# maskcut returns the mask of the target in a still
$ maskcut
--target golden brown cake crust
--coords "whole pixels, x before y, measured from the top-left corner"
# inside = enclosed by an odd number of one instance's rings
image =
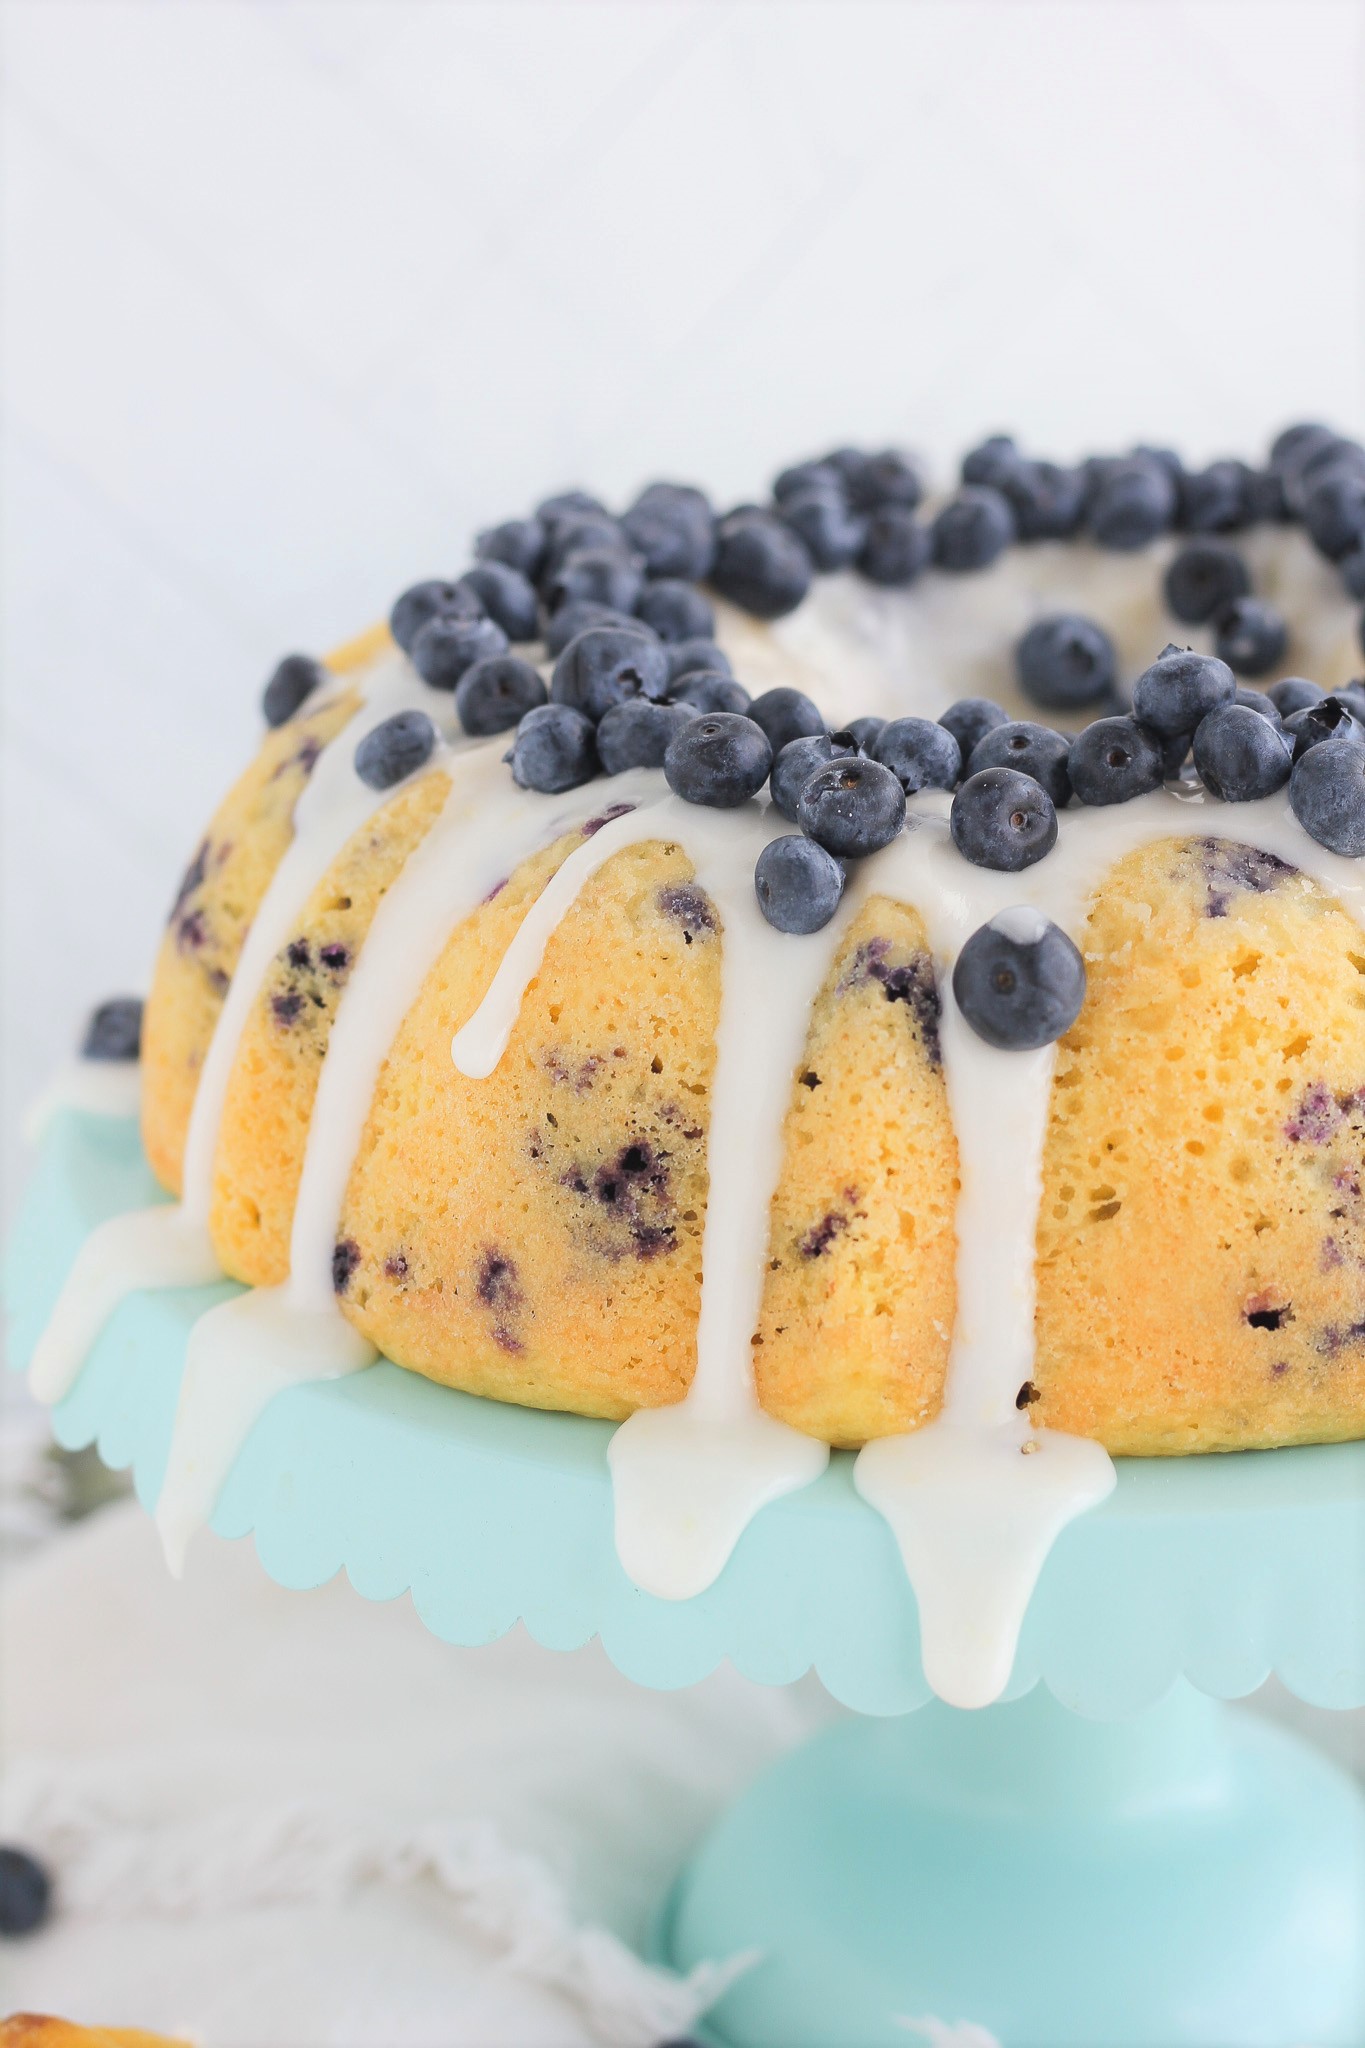
[[[191,2048],[184,2040],[135,2029],[86,2027],[50,2016],[20,2012],[0,2021],[0,2048]]]

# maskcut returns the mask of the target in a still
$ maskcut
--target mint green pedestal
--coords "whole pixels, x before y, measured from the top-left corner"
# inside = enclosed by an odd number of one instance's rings
[[[661,1926],[660,1951],[677,1965],[759,1951],[707,2023],[717,2048],[875,2048],[924,2040],[903,2022],[972,2020],[1007,2048],[1365,2048],[1365,1799],[1312,1749],[1213,1702],[1248,1694],[1275,1671],[1300,1698],[1334,1708],[1365,1705],[1365,1443],[1189,1460],[1122,1461],[1111,1498],[1065,1531],[1047,1561],[1025,1622],[1006,1703],[971,1716],[927,1700],[914,1602],[888,1529],[853,1490],[850,1458],[836,1454],[823,1480],[760,1514],[716,1585],[686,1604],[654,1600],[627,1581],[613,1549],[607,1425],[471,1399],[382,1362],[349,1378],[280,1394],[254,1427],[212,1517],[220,1536],[253,1536],[263,1567],[284,1586],[314,1587],[342,1570],[367,1598],[408,1596],[431,1631],[461,1645],[489,1642],[520,1621],[547,1648],[573,1648],[598,1635],[618,1668],[644,1686],[684,1686],[726,1659],[755,1680],[785,1684],[813,1668],[853,1717],[767,1772],[722,1820],[679,1881]],[[162,1482],[190,1324],[233,1288],[226,1284],[131,1297],[117,1312],[52,1422],[62,1444],[95,1443],[152,1507]],[[50,1130],[6,1259],[12,1364],[22,1368],[84,1234],[105,1216],[159,1199],[132,1124],[63,1112]]]

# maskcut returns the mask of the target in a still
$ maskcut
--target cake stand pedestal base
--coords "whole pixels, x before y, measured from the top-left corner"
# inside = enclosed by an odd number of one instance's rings
[[[712,2011],[704,2039],[727,2048],[879,2048],[934,2036],[906,2021],[975,2022],[1010,2048],[1358,2048],[1365,2039],[1365,1799],[1347,1776],[1296,1738],[1179,1685],[1161,1705],[1130,1721],[1086,1721],[1043,1690],[972,1715],[935,1703],[895,1721],[849,1720],[767,1771],[717,1826],[677,1885],[662,1934],[663,1955],[677,1967],[753,1949],[761,1958]]]

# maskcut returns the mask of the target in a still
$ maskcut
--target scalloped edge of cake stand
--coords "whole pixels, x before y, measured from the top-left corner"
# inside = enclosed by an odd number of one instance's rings
[[[221,1495],[210,1526],[224,1538],[253,1535],[262,1566],[282,1586],[311,1589],[343,1570],[362,1596],[388,1600],[406,1593],[433,1634],[467,1647],[494,1641],[520,1620],[543,1647],[570,1650],[598,1635],[613,1663],[635,1683],[668,1690],[698,1681],[725,1659],[754,1681],[787,1684],[813,1668],[834,1697],[863,1714],[900,1714],[931,1697],[921,1669],[915,1604],[886,1524],[853,1491],[851,1455],[837,1453],[819,1483],[762,1511],[715,1587],[687,1603],[662,1602],[631,1585],[615,1556],[607,1447],[613,1425],[469,1397],[383,1362],[351,1377],[278,1395],[253,1429]],[[1043,1681],[1061,1703],[1094,1719],[1132,1715],[1162,1698],[1179,1676],[1215,1698],[1244,1697],[1274,1673],[1303,1701],[1338,1710],[1365,1704],[1365,1442],[1213,1457],[1120,1461],[1116,1492],[1063,1533],[1047,1562],[1025,1621],[1007,1700]],[[50,1123],[5,1261],[12,1367],[22,1369],[84,1234],[106,1216],[161,1200],[132,1121],[61,1110]],[[71,1449],[94,1443],[111,1468],[131,1467],[138,1496],[150,1510],[161,1488],[190,1323],[206,1306],[238,1290],[227,1280],[213,1287],[135,1295],[120,1307],[52,1421],[57,1440]]]

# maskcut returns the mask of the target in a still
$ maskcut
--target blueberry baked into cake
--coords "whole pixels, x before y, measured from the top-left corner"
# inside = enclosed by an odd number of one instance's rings
[[[1057,466],[996,435],[966,456],[959,486],[933,498],[906,457],[844,449],[783,471],[769,500],[722,514],[692,485],[653,483],[621,514],[574,490],[479,534],[469,569],[404,590],[383,627],[323,662],[291,654],[268,681],[264,745],[211,821],[177,892],[141,1029],[142,1125],[148,1159],[177,1204],[133,1219],[74,1275],[34,1374],[57,1393],[120,1289],[230,1276],[256,1291],[203,1318],[203,1362],[230,1372],[248,1326],[306,1377],[386,1359],[474,1395],[628,1422],[612,1444],[619,1506],[723,1470],[728,1503],[708,1562],[624,1557],[641,1582],[674,1594],[707,1582],[757,1506],[816,1475],[830,1447],[893,1446],[858,1482],[887,1514],[939,1458],[953,1485],[1026,1484],[1095,1499],[1113,1479],[1108,1457],[1260,1448],[1365,1435],[1365,685],[1358,681],[1365,577],[1365,448],[1315,424],[1281,433],[1262,467],[1229,460],[1190,470],[1163,448]]]

